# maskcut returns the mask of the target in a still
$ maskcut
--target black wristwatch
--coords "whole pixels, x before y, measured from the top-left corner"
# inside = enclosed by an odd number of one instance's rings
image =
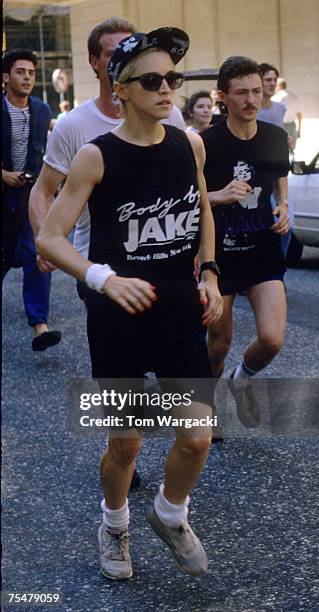
[[[208,261],[210,262],[205,262],[200,266],[199,281],[200,283],[201,281],[202,272],[206,270],[210,270],[213,271],[216,276],[219,276],[220,274],[220,269],[216,261]]]

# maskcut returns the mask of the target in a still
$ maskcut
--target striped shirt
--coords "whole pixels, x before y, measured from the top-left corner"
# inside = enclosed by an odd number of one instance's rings
[[[6,97],[6,101],[11,120],[11,152],[13,168],[14,171],[24,171],[27,157],[30,128],[30,113],[29,106],[22,108],[17,107],[10,103]]]

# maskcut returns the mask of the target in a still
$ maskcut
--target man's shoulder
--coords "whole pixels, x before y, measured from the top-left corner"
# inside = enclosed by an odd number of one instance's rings
[[[210,143],[216,142],[227,134],[227,131],[226,120],[224,120],[212,125],[200,133],[201,138],[203,139],[204,143],[207,143],[212,142]]]
[[[83,144],[95,136],[91,135],[92,130],[91,126],[94,121],[94,113],[92,105],[94,99],[90,99],[73,109],[57,121],[50,138],[52,143],[61,139],[68,142],[75,139],[75,141],[81,140],[81,134],[82,136]]]
[[[39,98],[35,96],[30,96],[29,99],[29,104],[38,110],[40,109],[47,112],[51,115],[51,110],[49,106],[49,105]]]
[[[286,110],[285,106],[282,101],[278,101],[272,100],[272,104],[275,108],[284,110],[284,111]]]
[[[179,108],[175,105],[173,105],[171,112],[168,118],[162,120],[162,123],[166,125],[172,125],[182,130],[185,130],[186,128],[185,122],[183,118],[182,114]]]
[[[281,90],[277,92],[271,97],[272,102],[278,102],[283,103],[283,100],[287,98],[288,94],[286,90]]]
[[[257,119],[258,136],[263,137],[268,137],[269,139],[276,138],[282,138],[286,140],[287,139],[287,135],[284,129],[272,123],[270,123]]]
[[[93,98],[84,102],[78,106],[74,108],[69,112],[65,115],[59,119],[58,126],[65,126],[72,125],[78,122],[81,117],[86,118],[93,112],[93,108],[94,100]]]

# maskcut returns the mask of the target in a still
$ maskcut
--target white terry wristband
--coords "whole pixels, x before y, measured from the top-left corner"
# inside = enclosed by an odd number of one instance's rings
[[[111,268],[108,264],[92,264],[87,270],[85,276],[85,282],[89,288],[95,290],[100,293],[103,293],[102,289],[107,279],[112,275],[117,274]]]

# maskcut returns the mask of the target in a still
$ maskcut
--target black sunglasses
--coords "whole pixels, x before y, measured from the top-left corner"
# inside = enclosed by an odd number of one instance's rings
[[[164,79],[167,83],[170,89],[174,90],[179,88],[183,85],[184,78],[183,74],[172,71],[163,76],[154,72],[146,73],[139,76],[130,78],[125,81],[125,83],[131,83],[129,82],[139,81],[143,89],[147,91],[157,91],[161,86]]]

